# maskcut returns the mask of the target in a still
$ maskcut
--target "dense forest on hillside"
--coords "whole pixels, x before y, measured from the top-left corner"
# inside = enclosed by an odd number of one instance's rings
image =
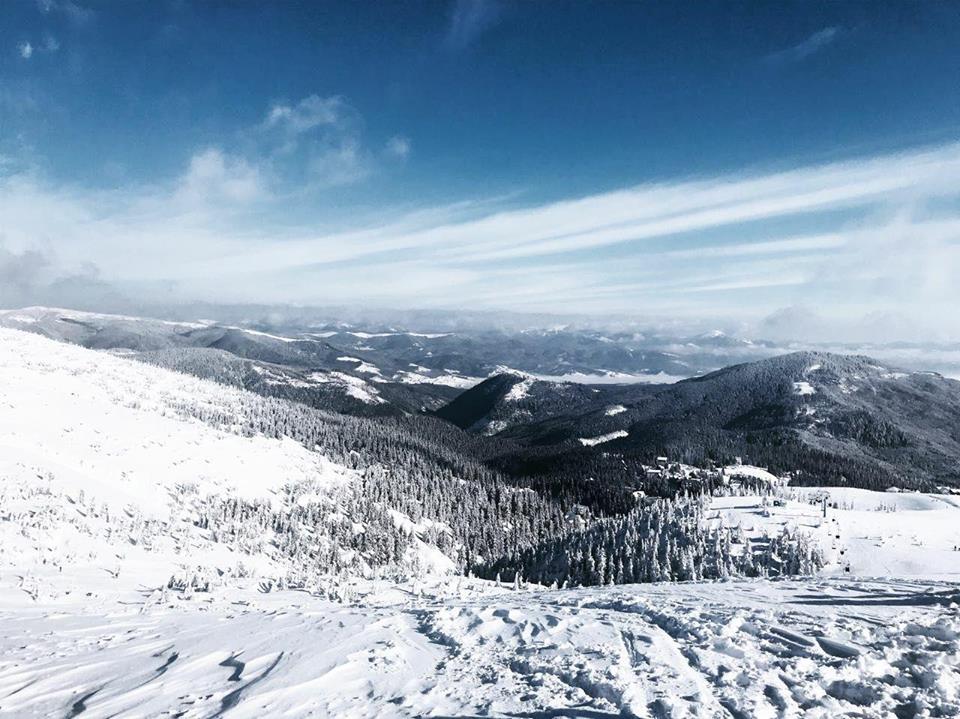
[[[824,565],[824,557],[819,548],[804,534],[785,531],[762,542],[751,543],[740,528],[721,527],[709,528],[703,518],[708,500],[703,495],[672,500],[659,499],[643,502],[622,516],[600,519],[579,530],[570,531],[543,544],[521,550],[499,560],[477,568],[480,575],[516,581],[521,578],[547,585],[595,585],[725,578],[736,576],[781,576],[814,573]]]
[[[424,357],[434,369],[412,363],[398,365],[392,352],[416,350],[427,335],[344,333],[326,339],[288,338],[234,328],[169,326],[155,321],[144,332],[140,319],[62,318],[58,312],[35,323],[42,332],[76,333],[65,338],[240,390],[234,405],[181,403],[176,412],[241,435],[291,439],[357,472],[357,480],[321,501],[302,488],[291,488],[282,506],[215,497],[197,505],[199,527],[245,551],[272,546],[308,574],[406,566],[427,546],[442,553],[458,570],[551,582],[597,583],[807,571],[816,565],[801,537],[771,537],[765,546],[743,551],[729,530],[704,528],[697,498],[727,489],[720,468],[745,463],[788,477],[793,484],[842,485],[882,490],[892,486],[927,489],[956,480],[955,447],[960,447],[960,385],[932,374],[893,371],[865,358],[804,351],[734,366],[667,385],[587,385],[552,381],[507,369],[467,389],[457,385],[467,379],[441,368],[443,357]],[[354,356],[379,345],[383,368]],[[661,460],[703,471],[659,471]],[[349,335],[351,350],[331,344]]]

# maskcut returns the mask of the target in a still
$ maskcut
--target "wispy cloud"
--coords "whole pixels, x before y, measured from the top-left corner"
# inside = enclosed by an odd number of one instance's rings
[[[264,174],[271,174],[275,180],[286,177],[305,187],[321,188],[356,183],[370,176],[376,169],[375,153],[369,149],[364,139],[363,121],[360,113],[341,96],[320,97],[314,94],[295,102],[278,102],[273,104],[260,125],[245,133],[245,137],[268,166]]]
[[[58,13],[62,14],[69,20],[76,25],[85,25],[91,22],[95,16],[94,10],[71,0],[37,0],[37,6],[42,13],[47,14],[51,14]]]
[[[846,233],[827,233],[823,234],[757,242],[728,244],[713,246],[699,246],[693,249],[669,250],[662,252],[660,256],[678,259],[692,259],[697,260],[708,258],[760,255],[771,255],[804,251],[818,251],[833,250],[844,246],[847,241]]]
[[[385,146],[384,151],[387,156],[398,159],[406,159],[410,154],[412,147],[411,141],[406,137],[397,135],[389,139]]]
[[[50,54],[55,53],[60,49],[60,43],[53,35],[46,33],[40,43],[36,45],[28,40],[25,40],[17,44],[17,51],[20,57],[25,60],[31,59],[35,54],[40,53]]]
[[[365,226],[318,232],[308,221],[295,228],[283,220],[290,198],[263,190],[267,183],[258,167],[221,149],[206,149],[194,156],[179,178],[165,185],[96,193],[57,185],[35,174],[18,172],[0,179],[0,230],[11,252],[42,250],[68,273],[91,260],[101,269],[103,279],[141,288],[173,286],[184,299],[373,303],[403,306],[570,311],[759,316],[785,305],[821,304],[838,313],[893,308],[916,317],[952,317],[960,296],[955,281],[960,265],[960,143],[912,151],[763,173],[737,173],[644,185],[550,203],[517,207],[516,197],[491,203],[464,203],[391,216]]]
[[[817,53],[837,40],[841,32],[840,28],[831,26],[819,30],[797,44],[766,56],[767,61],[773,63],[781,63],[798,62]]]
[[[644,186],[533,207],[503,211],[468,222],[399,235],[378,233],[376,241],[348,246],[340,251],[359,257],[388,251],[426,249],[447,261],[502,261],[592,251],[619,245],[630,245],[647,240],[801,214],[848,208],[863,208],[915,195],[951,195],[955,191],[941,181],[943,176],[960,176],[960,145],[936,150],[752,176],[731,175],[719,178]],[[287,250],[296,253],[296,244]]]
[[[454,0],[451,7],[451,12],[444,43],[449,48],[457,50],[463,49],[473,44],[480,36],[500,22],[502,9],[499,3],[495,0]]]
[[[400,134],[389,138],[380,151],[366,141],[361,114],[340,96],[323,97],[311,95],[295,102],[277,102],[271,105],[260,122],[241,129],[219,144],[197,148],[189,157],[184,171],[165,189],[154,187],[140,193],[145,197],[165,198],[179,208],[192,207],[194,211],[202,207],[212,211],[219,202],[221,211],[229,213],[231,205],[243,204],[249,212],[252,206],[293,196],[303,198],[333,187],[354,184],[372,176],[386,159],[403,160],[410,154],[410,140]]]
[[[356,113],[343,97],[337,96],[322,98],[315,94],[306,97],[296,103],[280,102],[272,105],[264,121],[264,126],[268,128],[280,128],[293,135],[300,135],[322,127],[340,127],[350,124]]]

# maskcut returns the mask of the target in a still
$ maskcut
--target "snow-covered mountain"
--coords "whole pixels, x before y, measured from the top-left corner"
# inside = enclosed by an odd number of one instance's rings
[[[0,312],[0,326],[20,329],[93,348],[152,354],[151,362],[175,361],[182,367],[193,365],[203,370],[211,355],[197,350],[217,349],[275,372],[273,387],[280,385],[283,373],[293,373],[292,384],[317,406],[353,414],[371,413],[363,403],[337,402],[337,387],[310,387],[303,370],[337,370],[378,386],[387,401],[373,411],[380,416],[389,410],[404,412],[435,408],[455,395],[451,390],[467,388],[507,366],[557,381],[588,383],[665,382],[699,374],[731,362],[767,356],[778,351],[767,345],[734,341],[727,349],[715,346],[716,339],[647,338],[637,333],[602,333],[579,330],[530,330],[412,331],[391,327],[354,327],[341,322],[274,325],[268,322],[220,323],[211,320],[175,321],[77,311],[63,308],[33,307]],[[252,378],[250,390],[267,391]]]
[[[0,312],[0,326],[22,330],[94,349],[106,349],[147,362],[239,387],[267,396],[296,400],[314,407],[359,416],[393,416],[439,406],[479,379],[409,364],[404,358],[329,343],[330,333],[293,333],[286,335],[249,328],[223,325],[211,321],[179,322],[86,312],[57,308],[34,307]]]
[[[427,416],[409,424],[331,414],[107,353],[4,328],[0,333],[0,715],[20,717],[211,716],[573,716],[680,717],[752,716],[955,716],[960,709],[960,618],[956,615],[960,503],[955,496],[842,489],[776,488],[771,474],[738,464],[729,472],[761,483],[724,486],[717,496],[673,502],[640,498],[626,515],[601,516],[564,496],[518,486],[472,459],[471,436]],[[647,555],[662,577],[719,576],[728,580],[562,589],[546,587],[557,564],[522,564],[527,557],[579,561],[573,582],[643,571]],[[527,572],[482,580],[456,573],[497,565]],[[786,579],[803,557],[821,567],[822,578]],[[729,570],[749,565],[779,577],[731,580]],[[633,411],[625,404],[606,404],[603,415],[614,421]],[[525,377],[504,390],[521,403]],[[644,526],[651,530],[635,543],[623,539]],[[544,585],[527,581],[539,565]]]
[[[102,353],[61,344],[20,332],[0,330],[0,495],[4,518],[0,562],[20,569],[50,563],[60,568],[92,567],[127,572],[127,565],[148,567],[153,584],[164,575],[189,577],[199,566],[202,575],[241,576],[252,572],[272,579],[301,571],[291,552],[279,549],[283,542],[305,538],[267,527],[256,537],[231,507],[281,518],[318,541],[305,541],[304,550],[317,551],[323,543],[345,556],[357,551],[354,543],[338,539],[337,527],[347,527],[347,535],[364,530],[363,517],[349,508],[362,474],[288,437],[267,437],[254,431],[258,398],[228,387]],[[447,567],[450,563],[433,549],[429,554]],[[305,510],[315,514],[310,523],[297,515]]]
[[[0,565],[22,571],[49,562],[58,567],[81,565],[116,572],[129,563],[150,568],[150,585],[171,578],[260,576],[264,581],[316,586],[322,576],[344,571],[354,574],[453,569],[559,531],[568,511],[557,502],[510,486],[496,475],[430,441],[437,428],[409,429],[320,412],[298,403],[272,399],[117,356],[48,340],[33,334],[0,329],[0,493],[3,515]],[[468,498],[476,517],[461,511],[460,500]]]
[[[927,372],[911,372],[887,366],[869,358],[818,352],[799,352],[734,366],[665,386],[597,386],[586,389],[541,382],[528,383],[523,399],[512,402],[504,389],[520,380],[494,378],[465,392],[436,413],[475,430],[496,429],[498,437],[535,448],[541,461],[546,452],[557,457],[556,463],[569,465],[606,461],[601,457],[583,459],[584,452],[616,454],[605,466],[608,473],[632,459],[648,462],[661,455],[695,464],[731,462],[737,456],[780,472],[799,472],[798,479],[813,484],[849,484],[881,490],[891,486],[927,488],[960,485],[960,382]],[[582,441],[605,437],[605,442]]]
[[[574,412],[579,408],[595,405],[601,389],[585,384],[544,380],[522,372],[504,370],[473,387],[466,390],[448,404],[433,413],[463,429],[488,435],[498,434],[509,428],[537,422],[544,419]]]

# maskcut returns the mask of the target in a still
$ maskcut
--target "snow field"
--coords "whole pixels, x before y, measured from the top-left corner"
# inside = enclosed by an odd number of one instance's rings
[[[579,438],[580,443],[585,446],[593,446],[626,437],[630,434],[624,430],[618,430],[606,434],[591,438]]]
[[[828,564],[823,573],[858,576],[891,577],[959,578],[960,572],[960,496],[906,493],[875,492],[853,488],[829,488],[797,487],[778,491],[784,506],[776,506],[775,497],[716,497],[711,504],[713,521],[732,527],[740,526],[751,541],[757,541],[765,535],[779,534],[784,527],[796,528],[816,538],[825,552]],[[824,519],[822,496],[827,496],[828,506]]]
[[[85,717],[177,715],[183,717],[350,717],[470,716],[691,717],[948,717],[960,712],[960,590],[953,584],[896,580],[857,581],[840,579],[639,585],[574,590],[502,589],[489,583],[451,578],[426,579],[413,586],[353,581],[353,604],[336,604],[299,591],[262,592],[236,587],[189,599],[151,594],[120,604],[104,598],[72,610],[59,603],[36,605],[0,589],[0,716],[32,717],[67,716],[82,706]]]

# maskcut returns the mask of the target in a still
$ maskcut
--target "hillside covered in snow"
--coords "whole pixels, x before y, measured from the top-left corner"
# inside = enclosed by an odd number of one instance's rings
[[[524,486],[473,458],[470,433],[443,434],[441,420],[424,417],[422,425],[350,417],[14,330],[0,330],[0,717],[231,716],[399,717],[422,716],[724,717],[953,716],[960,710],[960,551],[960,498],[954,495],[785,486],[767,471],[740,464],[710,475],[682,467],[689,480],[675,497],[616,498],[584,489],[574,495],[546,486]],[[628,412],[613,403],[603,413],[614,421]]]
[[[0,400],[4,409],[0,417],[2,525],[6,539],[0,547],[0,562],[56,565],[151,556],[147,563],[184,573],[188,582],[197,566],[203,574],[244,575],[252,563],[275,581],[317,582],[319,576],[344,570],[359,573],[461,567],[474,555],[483,557],[558,529],[566,520],[559,504],[511,487],[468,461],[457,462],[418,437],[362,420],[323,413],[299,404],[275,400],[104,353],[66,345],[21,332],[0,330]],[[484,517],[464,517],[456,505],[465,496]]]

